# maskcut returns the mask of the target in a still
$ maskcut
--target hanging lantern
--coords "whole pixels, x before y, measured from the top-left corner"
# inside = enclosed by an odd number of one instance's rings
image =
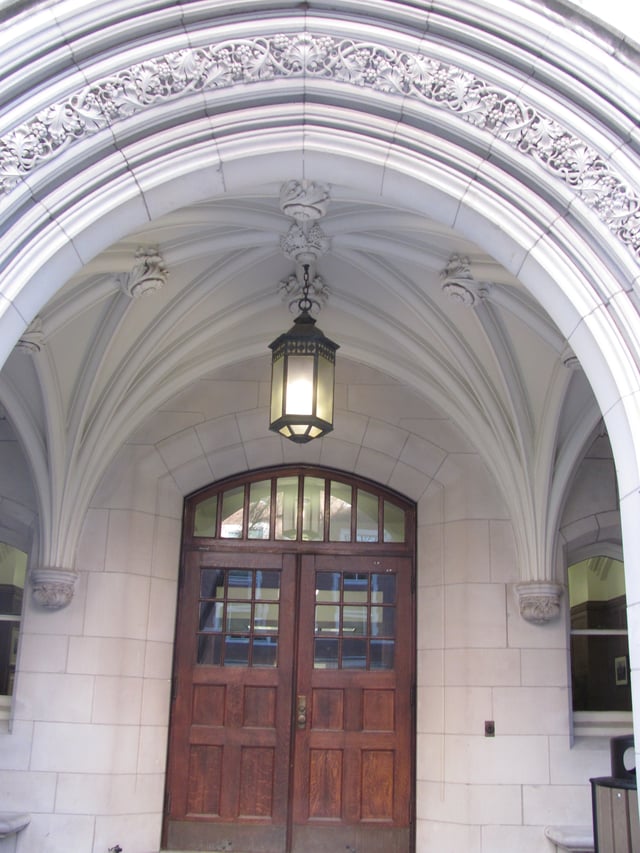
[[[313,304],[309,296],[309,264],[303,266],[304,273],[303,294],[298,303],[299,314],[290,330],[280,336],[269,345],[272,351],[271,404],[270,429],[297,443],[304,443],[328,433],[333,429],[335,371],[335,353],[339,346],[324,336],[309,312]]]

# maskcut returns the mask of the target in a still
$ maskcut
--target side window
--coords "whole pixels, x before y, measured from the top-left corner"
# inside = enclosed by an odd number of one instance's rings
[[[571,665],[573,708],[575,718],[589,724],[589,715],[596,711],[601,719],[603,712],[609,712],[611,723],[615,723],[615,712],[631,712],[631,699],[624,566],[620,560],[605,556],[594,556],[569,566],[568,572],[571,630]],[[597,718],[592,717],[591,726]]]
[[[13,691],[23,598],[27,564],[27,554],[5,543],[0,542],[0,719],[8,716],[11,696]]]

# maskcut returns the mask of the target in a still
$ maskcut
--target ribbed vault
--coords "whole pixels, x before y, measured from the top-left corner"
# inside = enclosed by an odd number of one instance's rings
[[[134,19],[116,2],[68,19],[62,4],[55,22],[43,13],[18,23],[30,37],[6,57],[8,104],[2,129],[6,223],[1,241],[3,357],[30,323],[41,347],[29,371],[11,354],[0,385],[0,396],[24,442],[39,496],[42,564],[71,566],[81,519],[104,470],[127,436],[162,403],[200,377],[260,355],[286,322],[276,283],[292,271],[278,244],[289,223],[276,205],[280,184],[295,177],[328,182],[332,204],[323,226],[333,243],[319,270],[333,291],[321,325],[340,342],[344,358],[384,371],[438,407],[481,452],[513,514],[523,579],[553,575],[556,518],[577,458],[600,416],[588,392],[572,437],[559,446],[557,430],[571,377],[563,358],[571,347],[584,367],[616,445],[625,450],[627,465],[620,482],[622,497],[635,492],[639,472],[629,432],[636,422],[638,334],[631,288],[638,276],[637,161],[633,145],[634,87],[609,90],[593,74],[581,51],[587,41],[604,70],[621,67],[616,52],[593,31],[566,44],[554,16],[518,5],[516,15],[473,3],[457,4],[456,12],[438,4],[369,4],[243,5],[210,2],[142,6]],[[121,290],[139,246],[158,246],[171,275],[164,290],[135,301]],[[468,258],[470,308],[448,298],[441,275],[454,255]]]

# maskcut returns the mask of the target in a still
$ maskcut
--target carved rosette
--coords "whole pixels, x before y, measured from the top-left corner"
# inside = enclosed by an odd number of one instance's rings
[[[293,224],[285,236],[281,237],[280,243],[283,253],[297,264],[301,265],[308,264],[315,264],[320,256],[326,253],[330,246],[330,240],[318,224],[308,226],[297,224]]]
[[[472,307],[476,301],[476,294],[468,287],[458,282],[452,281],[445,281],[442,286],[442,290],[448,298],[457,303],[466,307]]]
[[[72,570],[55,568],[43,568],[39,569],[31,569],[30,578],[34,600],[40,606],[49,610],[61,609],[69,604],[73,597],[78,573]]]
[[[561,608],[562,586],[556,583],[547,581],[534,581],[521,583],[515,586],[515,592],[518,600],[520,613],[523,619],[534,624],[542,625],[555,619],[559,616]]]

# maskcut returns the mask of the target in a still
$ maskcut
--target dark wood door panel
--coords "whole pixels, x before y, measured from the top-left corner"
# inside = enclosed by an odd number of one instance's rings
[[[307,709],[306,720],[295,730],[292,850],[306,853],[353,848],[356,837],[365,850],[408,851],[412,788],[412,727],[411,688],[413,683],[411,584],[411,561],[406,558],[381,558],[314,555],[302,559],[296,693]],[[393,649],[393,665],[380,666],[380,659],[370,652],[380,634]],[[357,660],[345,652],[354,648],[353,634],[360,640]],[[324,634],[328,633],[336,653],[328,652]]]
[[[413,653],[412,558],[399,556],[225,552],[188,552],[180,596],[169,764],[169,794],[164,840],[167,849],[217,850],[222,849],[249,850],[253,853],[330,853],[347,849],[378,853],[409,853],[411,846],[413,719],[411,695],[414,673]]]
[[[170,795],[166,833],[167,846],[204,850],[235,849],[281,853],[285,849],[289,790],[289,749],[291,726],[292,657],[295,586],[295,559],[284,555],[193,553],[187,555],[181,595],[176,662],[176,686],[172,719],[169,763]],[[232,639],[252,648],[261,644],[262,614],[266,607],[272,609],[268,630],[269,644],[279,650],[267,667],[249,651],[244,665],[228,665],[223,651],[214,664],[208,651],[202,652],[212,636],[220,649]],[[265,591],[260,581],[268,573],[270,589]],[[273,612],[277,612],[277,629],[273,628]],[[238,612],[247,619],[239,625]]]

